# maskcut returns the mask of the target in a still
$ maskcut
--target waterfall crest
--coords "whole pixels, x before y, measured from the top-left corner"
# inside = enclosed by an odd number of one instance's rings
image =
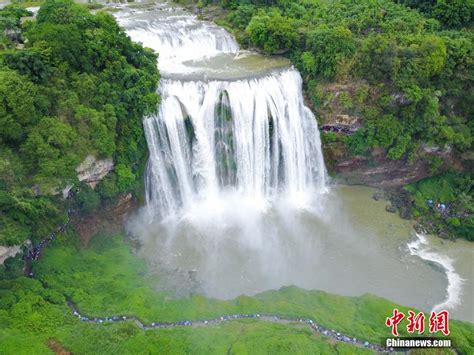
[[[293,200],[302,203],[308,195],[324,191],[326,183],[326,176],[317,123],[312,113],[304,105],[301,89],[301,78],[296,70],[289,69],[284,71],[260,78],[234,81],[185,81],[166,79],[161,82],[159,90],[162,97],[159,112],[154,116],[146,118],[144,123],[150,156],[146,174],[147,204],[154,214],[164,218],[176,215],[183,207],[187,210],[194,202],[213,196],[218,196],[222,190],[233,189],[244,196],[252,196],[258,199],[271,200],[276,194],[282,194]]]

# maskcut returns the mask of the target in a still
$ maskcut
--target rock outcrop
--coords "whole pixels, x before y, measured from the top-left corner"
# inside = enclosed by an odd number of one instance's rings
[[[341,182],[352,185],[365,185],[380,188],[387,188],[400,187],[407,184],[412,183],[427,177],[433,175],[429,162],[431,156],[436,156],[442,159],[444,166],[452,166],[453,155],[448,151],[432,153],[426,153],[426,159],[417,159],[414,163],[409,163],[406,159],[398,160],[391,160],[385,157],[383,149],[374,149],[370,155],[366,156],[350,156],[343,144],[336,142],[334,143],[328,143],[324,145],[325,160],[330,171],[332,171]]]
[[[0,265],[4,265],[3,264],[7,258],[16,256],[17,254],[21,252],[21,249],[22,245],[16,245],[14,246],[9,247],[5,246],[0,246]]]
[[[95,188],[99,181],[103,179],[106,175],[114,169],[114,161],[110,158],[99,160],[92,155],[88,155],[85,159],[76,169],[78,180],[87,184],[92,188]]]

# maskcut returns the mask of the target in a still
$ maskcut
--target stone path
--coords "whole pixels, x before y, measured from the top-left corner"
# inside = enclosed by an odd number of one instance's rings
[[[309,326],[312,331],[331,338],[335,340],[363,348],[371,349],[378,352],[385,353],[393,351],[393,349],[387,349],[377,344],[369,343],[369,342],[350,337],[333,329],[329,329],[318,324],[313,319],[282,317],[278,315],[265,313],[257,314],[242,314],[224,315],[217,318],[196,320],[184,320],[173,322],[156,322],[146,323],[134,316],[128,316],[118,315],[106,317],[94,317],[88,316],[80,312],[76,305],[68,301],[68,305],[73,315],[77,317],[80,321],[97,324],[119,322],[132,321],[140,328],[144,330],[179,327],[204,327],[242,319],[251,319],[282,324],[287,324],[300,323]]]

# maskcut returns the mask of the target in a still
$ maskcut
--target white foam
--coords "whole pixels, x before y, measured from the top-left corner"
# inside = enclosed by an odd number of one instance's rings
[[[438,264],[444,269],[448,282],[447,291],[447,295],[444,301],[434,306],[432,311],[438,311],[444,309],[453,309],[460,304],[462,290],[462,286],[464,281],[456,271],[454,267],[454,261],[449,257],[432,250],[429,247],[429,242],[424,234],[416,233],[417,239],[407,244],[411,255],[417,256],[424,260]]]

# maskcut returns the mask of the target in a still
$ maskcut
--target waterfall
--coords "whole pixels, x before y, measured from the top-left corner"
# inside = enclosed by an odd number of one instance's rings
[[[223,198],[223,192],[233,191],[244,199],[251,197],[266,204],[277,198],[283,197],[298,205],[305,205],[311,197],[325,190],[326,174],[316,119],[304,104],[301,77],[293,67],[277,68],[282,62],[247,53],[239,53],[239,47],[232,35],[214,24],[200,21],[193,15],[164,3],[150,11],[138,9],[117,17],[132,39],[159,52],[159,68],[163,77],[159,86],[161,101],[158,113],[143,120],[150,155],[145,177],[147,207],[151,216],[163,219],[179,216],[205,200]],[[244,75],[222,80],[222,73],[229,72],[231,66],[235,72]],[[250,64],[238,62],[245,55]],[[208,78],[218,71],[219,79]]]
[[[294,268],[288,264],[297,261],[309,266],[314,259],[314,250],[299,238],[309,233],[300,226],[306,212],[321,212],[327,180],[316,118],[304,104],[301,75],[284,59],[264,56],[240,50],[233,36],[218,26],[202,21],[178,8],[151,5],[151,9],[129,9],[116,17],[132,39],[157,51],[159,55],[158,65],[162,76],[158,89],[161,100],[156,114],[145,118],[143,123],[149,151],[149,158],[145,173],[146,205],[141,214],[128,224],[143,245],[142,253],[150,255],[149,260],[159,267],[161,283],[180,290],[199,290],[217,297],[232,297],[240,293],[279,287],[294,282],[304,284],[305,280],[294,278]]]
[[[219,298],[233,298],[242,294],[250,295],[288,285],[354,296],[369,292],[423,309],[451,305],[462,299],[461,287],[450,258],[441,260],[449,282],[446,301],[441,304],[445,278],[421,261],[430,259],[424,251],[409,243],[408,263],[399,263],[406,251],[398,243],[405,244],[410,228],[387,216],[362,189],[336,187],[327,192],[327,177],[316,118],[304,104],[301,76],[287,61],[279,57],[267,57],[248,51],[241,51],[232,35],[215,25],[166,3],[151,3],[125,7],[115,15],[132,39],[157,52],[161,80],[158,88],[161,100],[157,113],[143,120],[149,154],[145,175],[146,206],[126,224],[130,235],[137,239],[137,252],[146,259],[150,270],[159,272],[158,288],[181,295],[196,293]],[[432,291],[428,297],[426,288]]]
[[[169,79],[162,80],[159,90],[162,98],[158,114],[145,119],[144,124],[150,155],[146,175],[147,203],[154,213],[164,218],[175,215],[200,199],[218,195],[224,189],[234,189],[243,195],[269,200],[276,195],[283,194],[292,199],[304,198],[308,194],[323,191],[326,183],[326,176],[317,124],[315,118],[309,109],[304,106],[301,90],[301,78],[296,70],[290,69],[260,78],[232,81],[184,81]]]
[[[158,66],[162,75],[170,75],[178,73],[193,72],[192,68],[186,63],[197,59],[213,57],[224,54],[235,54],[239,51],[239,47],[234,38],[225,30],[211,23],[199,21],[195,17],[177,8],[168,7],[165,3],[165,7],[153,12],[139,10],[118,14],[117,19],[122,26],[127,30],[127,34],[136,42],[154,50],[159,54]]]

